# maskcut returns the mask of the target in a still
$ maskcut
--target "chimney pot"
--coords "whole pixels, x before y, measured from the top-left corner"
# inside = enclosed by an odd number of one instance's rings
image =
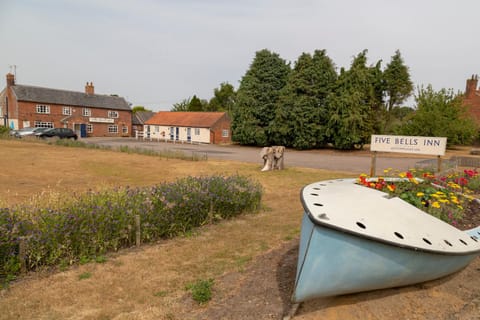
[[[87,82],[85,88],[85,93],[90,95],[94,95],[94,89],[93,82]]]

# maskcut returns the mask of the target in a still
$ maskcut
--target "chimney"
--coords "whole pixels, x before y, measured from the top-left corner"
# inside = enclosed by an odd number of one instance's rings
[[[466,90],[465,95],[467,99],[470,98],[472,98],[475,94],[477,89],[478,81],[478,75],[472,75],[471,79],[467,79],[466,86]]]
[[[6,75],[6,79],[7,87],[14,86],[15,84],[15,76],[13,74],[9,73]]]
[[[85,86],[85,93],[90,95],[94,95],[94,89],[93,82],[88,83],[88,81]]]

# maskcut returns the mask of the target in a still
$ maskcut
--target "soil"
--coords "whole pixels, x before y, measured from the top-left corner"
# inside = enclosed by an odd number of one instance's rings
[[[357,320],[374,319],[437,319],[460,320],[480,320],[480,258],[476,259],[462,271],[441,279],[406,287],[381,290],[308,301],[298,305],[292,305],[290,299],[294,284],[298,251],[298,239],[285,243],[260,257],[244,272],[229,273],[216,280],[213,299],[205,306],[200,306],[187,295],[183,297],[184,314],[178,314],[178,319],[298,319],[322,319],[326,320],[343,319]],[[464,230],[480,225],[480,204],[475,201],[465,210],[464,218],[457,228]]]

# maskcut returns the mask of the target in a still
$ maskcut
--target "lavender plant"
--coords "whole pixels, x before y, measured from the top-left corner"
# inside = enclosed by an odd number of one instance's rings
[[[92,191],[59,201],[56,205],[46,208],[35,206],[21,206],[0,209],[0,280],[17,275],[20,269],[19,238],[24,240],[26,249],[25,262],[27,269],[34,270],[42,266],[63,265],[70,265],[82,260],[95,258],[108,252],[131,246],[135,243],[135,216],[140,215],[142,242],[149,242],[163,238],[170,238],[205,224],[231,218],[245,212],[251,212],[259,209],[262,193],[260,184],[242,176],[223,176],[218,175],[205,177],[187,177],[171,183],[164,183],[149,187],[137,188],[128,187],[98,192]]]

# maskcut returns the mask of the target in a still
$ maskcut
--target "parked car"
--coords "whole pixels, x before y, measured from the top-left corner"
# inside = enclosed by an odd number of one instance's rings
[[[13,134],[16,138],[20,138],[28,136],[32,136],[36,135],[41,132],[49,128],[31,127],[26,127],[28,128],[23,128],[15,131]]]
[[[44,131],[39,134],[38,137],[41,138],[45,139],[46,138],[57,137],[61,139],[72,139],[77,140],[78,138],[77,134],[71,129],[67,128],[51,128],[49,129]]]

